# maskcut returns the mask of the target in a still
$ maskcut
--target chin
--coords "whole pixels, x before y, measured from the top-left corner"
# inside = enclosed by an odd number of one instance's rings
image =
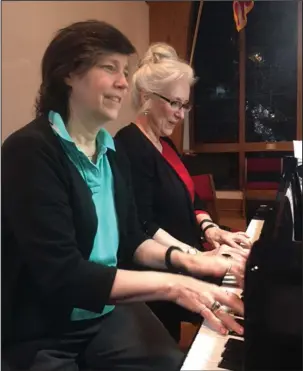
[[[117,119],[118,117],[118,113],[114,114],[109,114],[107,115],[108,121],[113,121]]]
[[[162,136],[166,137],[171,136],[174,130],[175,129],[166,129],[164,130],[163,131]]]
[[[120,112],[105,110],[99,113],[101,120],[105,121],[106,122],[113,121],[117,119],[118,117],[118,113]]]

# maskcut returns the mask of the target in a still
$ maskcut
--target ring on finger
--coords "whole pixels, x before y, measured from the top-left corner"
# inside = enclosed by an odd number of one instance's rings
[[[221,304],[217,301],[215,300],[211,306],[210,308],[211,312],[215,313],[217,311],[221,308]]]

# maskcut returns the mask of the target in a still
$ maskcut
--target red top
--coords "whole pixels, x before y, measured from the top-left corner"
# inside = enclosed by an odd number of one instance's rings
[[[171,166],[177,173],[185,185],[189,192],[192,202],[194,202],[195,194],[195,189],[193,181],[191,177],[183,163],[180,159],[177,154],[170,145],[166,142],[162,140],[161,139],[162,149],[162,155]],[[195,210],[196,215],[201,214],[205,214],[206,212],[207,211],[199,210]]]

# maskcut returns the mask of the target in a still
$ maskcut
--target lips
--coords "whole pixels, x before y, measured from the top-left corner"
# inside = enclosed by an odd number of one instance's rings
[[[111,96],[107,95],[109,96],[105,96],[105,98],[112,101],[116,103],[121,103],[121,97],[117,96]]]

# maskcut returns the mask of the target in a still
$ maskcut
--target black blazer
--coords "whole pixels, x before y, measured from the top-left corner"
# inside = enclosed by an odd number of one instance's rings
[[[188,189],[177,173],[136,125],[133,123],[121,129],[114,138],[123,145],[124,149],[127,153],[131,164],[133,186],[139,217],[146,231],[149,235],[153,236],[159,228],[162,228],[174,237],[181,241],[197,248],[201,249],[200,236],[201,238],[201,232],[196,220],[195,210],[205,210],[205,204],[196,196],[193,204]],[[170,138],[161,138],[164,140],[178,153]]]
[[[90,190],[76,168],[65,153],[59,140],[50,127],[48,120],[44,117],[35,120],[11,135],[2,145],[2,339],[7,344],[23,340],[37,339],[58,332],[68,322],[72,309],[76,307],[99,313],[108,302],[116,271],[116,267],[108,267],[88,261],[92,248],[97,226],[97,217]],[[119,225],[120,243],[118,254],[119,267],[129,267],[135,250],[147,238],[137,219],[130,179],[130,172],[127,157],[117,143],[116,151],[108,150],[107,154],[113,174],[115,191],[115,200]]]

